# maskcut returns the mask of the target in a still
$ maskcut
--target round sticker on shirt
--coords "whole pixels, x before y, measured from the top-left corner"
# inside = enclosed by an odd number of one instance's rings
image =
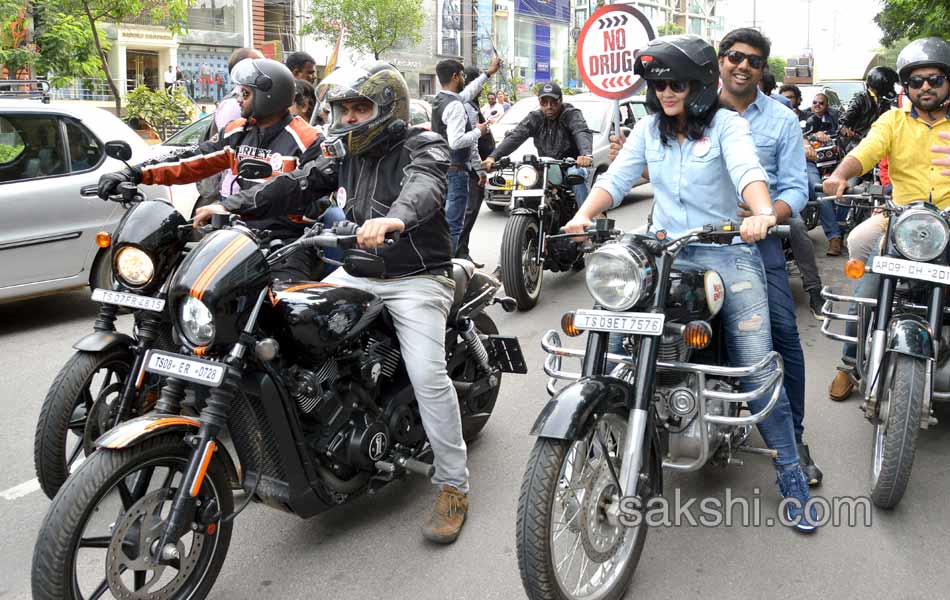
[[[705,156],[709,151],[711,147],[711,143],[709,137],[703,137],[695,142],[693,148],[693,154],[698,157]]]
[[[336,193],[336,204],[341,208],[345,208],[347,200],[347,193],[344,187],[340,187]]]
[[[280,173],[283,169],[283,161],[284,159],[282,155],[275,153],[268,158],[270,164],[274,171]]]

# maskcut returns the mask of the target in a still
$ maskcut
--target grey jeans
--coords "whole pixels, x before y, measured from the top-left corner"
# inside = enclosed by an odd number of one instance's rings
[[[821,282],[815,255],[813,243],[808,235],[803,220],[799,217],[793,217],[786,222],[790,227],[789,242],[803,281],[803,288],[807,291],[811,289],[820,289]]]
[[[456,392],[448,375],[445,357],[446,322],[454,294],[454,282],[446,278],[429,276],[419,276],[388,280],[353,277],[340,268],[325,278],[322,282],[361,289],[374,294],[381,298],[393,319],[403,359],[419,406],[422,423],[433,451],[435,471],[432,482],[437,485],[448,484],[464,492],[468,491],[467,449],[462,435],[461,416]]]

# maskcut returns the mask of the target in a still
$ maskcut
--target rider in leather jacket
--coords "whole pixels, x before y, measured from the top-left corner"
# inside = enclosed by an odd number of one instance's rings
[[[856,93],[839,120],[841,128],[840,133],[845,137],[862,139],[870,129],[871,125],[883,114],[896,105],[896,93],[895,86],[898,82],[898,73],[889,67],[874,67],[868,74],[866,78],[867,90]]]
[[[392,316],[404,361],[420,408],[422,421],[433,450],[435,471],[433,482],[441,487],[434,509],[423,528],[424,537],[439,543],[451,543],[457,538],[466,516],[468,504],[467,451],[463,436],[457,395],[445,367],[445,329],[454,294],[454,282],[451,277],[451,241],[445,216],[446,176],[450,161],[448,145],[440,135],[417,128],[409,128],[409,91],[400,73],[388,63],[377,62],[338,70],[320,83],[318,93],[329,103],[332,115],[323,156],[254,190],[245,191],[231,197],[214,210],[255,208],[283,212],[287,207],[314,202],[330,192],[335,192],[336,202],[344,208],[347,219],[361,225],[356,238],[360,246],[375,253],[385,261],[385,273],[379,278],[356,277],[338,269],[323,282],[366,290],[381,298]],[[392,246],[384,246],[386,233],[401,232],[401,236]]]

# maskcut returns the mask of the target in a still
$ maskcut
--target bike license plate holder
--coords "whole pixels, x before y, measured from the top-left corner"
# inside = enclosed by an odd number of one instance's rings
[[[665,313],[617,312],[598,310],[575,310],[574,324],[578,329],[619,333],[630,335],[642,335],[657,336],[662,335],[665,321]]]
[[[225,365],[209,361],[157,350],[150,350],[146,357],[144,369],[148,372],[175,378],[210,387],[219,387],[223,381],[226,371]]]
[[[872,272],[879,274],[899,277],[899,278],[920,280],[945,285],[950,285],[950,267],[888,257],[876,256],[872,262]]]
[[[494,364],[503,372],[508,373],[527,374],[527,367],[518,338],[511,336],[489,335],[486,344],[488,352],[492,356]]]
[[[91,299],[96,302],[121,306],[136,309],[146,310],[154,312],[163,312],[165,305],[165,299],[157,298],[122,292],[97,288],[92,291]]]

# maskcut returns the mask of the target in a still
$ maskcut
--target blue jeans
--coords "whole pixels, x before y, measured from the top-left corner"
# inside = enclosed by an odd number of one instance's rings
[[[464,216],[469,197],[469,173],[467,169],[450,169],[447,174],[447,191],[445,212],[452,240],[452,254],[454,255],[464,223]]]
[[[870,271],[870,267],[858,281],[855,287],[854,297],[863,298],[876,298],[880,281],[880,276]],[[856,359],[856,345],[849,343],[843,343],[843,358]],[[857,336],[857,323],[849,321],[845,325],[845,335],[852,336]],[[866,264],[870,265],[875,257],[880,254],[880,244],[874,244],[869,256]],[[857,314],[857,304],[851,303],[848,308],[848,314],[853,315]],[[869,335],[868,327],[865,327],[865,334]],[[865,340],[857,340],[862,344]]]
[[[843,207],[836,207],[833,200],[824,200],[819,203],[819,212],[820,222],[827,239],[842,238],[842,233],[838,225],[838,220],[843,218],[846,214],[847,209]],[[809,196],[809,201],[815,201],[818,195],[814,190],[815,186],[821,183],[822,180],[815,162],[806,162],[807,172],[808,176]]]
[[[582,206],[588,195],[589,191],[587,183],[588,172],[588,168],[575,166],[569,168],[567,171],[567,175],[579,175],[585,178],[584,182],[576,185],[573,188],[578,209]]]
[[[785,369],[784,388],[788,397],[797,442],[802,442],[805,405],[805,361],[796,320],[795,305],[790,286],[782,244],[778,238],[770,237],[757,244],[762,259],[768,286],[767,290],[773,347],[782,357]]]

